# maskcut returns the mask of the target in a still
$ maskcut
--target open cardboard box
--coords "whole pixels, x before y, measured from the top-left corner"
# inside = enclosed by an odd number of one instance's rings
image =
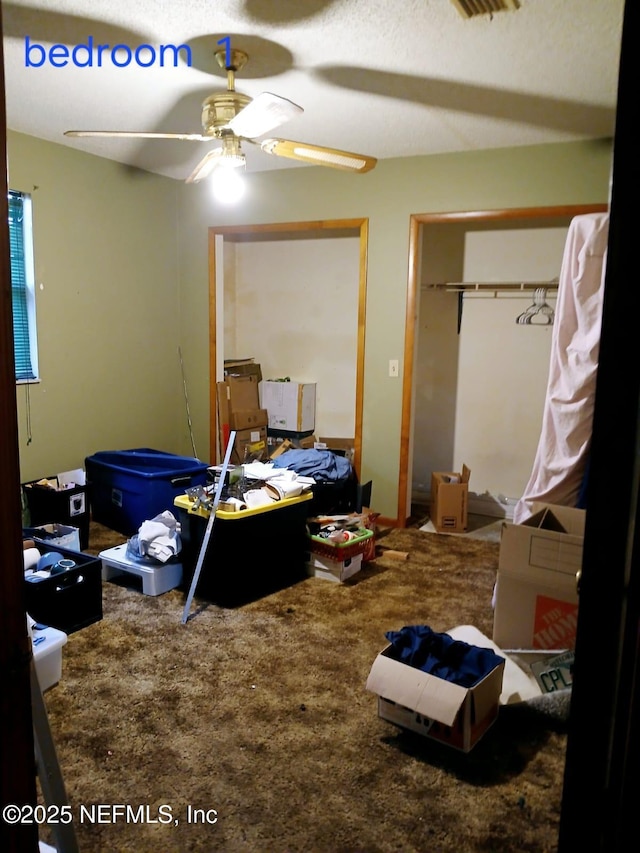
[[[470,751],[497,718],[505,665],[505,659],[471,688],[464,687],[396,660],[390,656],[391,646],[386,646],[375,659],[366,684],[366,689],[378,695],[378,716],[392,723],[466,752]],[[466,636],[477,636],[472,630],[466,634],[461,628],[457,635],[452,631],[446,632],[455,639],[467,642]],[[489,648],[493,645],[489,643],[471,644]]]
[[[473,626],[463,624],[446,632],[451,637],[477,647],[490,649],[504,661],[472,688],[464,688],[393,659],[389,655],[389,645],[375,659],[365,688],[378,695],[378,716],[382,719],[468,753],[497,719],[500,706],[517,704],[572,685],[569,673],[573,655],[565,651],[520,650],[507,652]]]
[[[75,527],[56,523],[48,523],[46,524],[41,524],[36,527],[28,528],[29,537],[53,549],[60,547],[75,551],[81,551],[80,536],[80,529]]]
[[[430,509],[430,519],[437,532],[460,533],[466,531],[468,526],[468,488],[470,476],[470,469],[464,464],[461,473],[451,472],[433,472],[431,480]]]

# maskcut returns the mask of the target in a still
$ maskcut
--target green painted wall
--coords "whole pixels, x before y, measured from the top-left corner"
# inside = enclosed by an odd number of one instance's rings
[[[247,224],[366,217],[370,220],[363,432],[362,479],[373,479],[373,505],[386,517],[396,518],[399,469],[402,381],[388,378],[388,360],[399,357],[402,376],[408,263],[410,214],[607,202],[612,151],[608,140],[583,143],[539,146],[381,161],[374,171],[360,176],[327,169],[308,167],[247,174],[248,192],[242,203],[234,210],[215,204],[206,184],[180,186],[178,201],[179,276],[183,351],[193,377],[189,388],[197,447],[208,447],[208,305],[207,230],[210,225]]]
[[[36,267],[37,301],[41,382],[28,390],[32,440],[28,445],[26,389],[17,388],[22,481],[80,466],[87,455],[102,449],[146,446],[192,455],[177,348],[182,347],[195,444],[201,458],[207,459],[209,444],[208,299],[208,226],[369,217],[370,227],[362,475],[374,479],[374,507],[386,517],[396,517],[402,383],[387,376],[388,359],[403,356],[410,214],[418,213],[607,202],[612,150],[606,140],[381,161],[373,172],[360,176],[322,168],[306,167],[247,174],[248,195],[237,209],[216,206],[206,185],[191,185],[126,169],[109,160],[75,152],[70,148],[10,132],[8,143],[10,188],[33,192]]]
[[[179,340],[176,226],[177,181],[130,171],[110,160],[75,152],[70,148],[10,132],[8,136],[9,187],[32,194],[40,383],[17,387],[21,478],[23,482],[83,466],[85,457],[99,450],[147,446],[178,452],[180,425],[184,417],[177,349]],[[28,420],[33,440],[28,442]]]

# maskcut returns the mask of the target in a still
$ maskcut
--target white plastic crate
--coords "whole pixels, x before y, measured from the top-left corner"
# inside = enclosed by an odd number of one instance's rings
[[[33,655],[40,688],[43,692],[59,682],[62,674],[62,648],[67,642],[67,634],[57,629],[50,627],[46,627],[38,630],[34,627],[32,631]]]

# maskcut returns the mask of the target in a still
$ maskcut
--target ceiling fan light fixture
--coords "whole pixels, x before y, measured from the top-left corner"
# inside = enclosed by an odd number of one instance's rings
[[[211,179],[212,191],[215,198],[220,204],[235,204],[243,197],[246,189],[244,180],[236,168],[222,162],[214,171]]]
[[[224,152],[219,166],[228,169],[244,169],[246,166],[246,162],[245,155],[241,153],[237,154]]]
[[[272,155],[359,173],[367,172],[375,167],[377,159],[368,155],[283,139],[272,138],[257,142],[257,138],[265,135],[281,124],[303,113],[303,108],[289,100],[265,91],[253,99],[235,90],[235,72],[245,65],[248,57],[243,51],[232,50],[227,38],[218,41],[218,45],[226,41],[226,50],[217,51],[215,55],[218,62],[227,72],[228,86],[226,91],[213,93],[202,102],[201,113],[202,133],[151,132],[143,131],[65,131],[66,136],[96,136],[132,138],[176,139],[201,142],[219,141],[222,145],[207,152],[186,179],[187,184],[199,182],[212,175],[217,178],[216,183],[225,202],[235,200],[241,192],[241,181],[237,172],[245,167],[245,157],[240,148],[243,140],[260,146],[263,151]],[[517,0],[501,0],[501,2],[517,4]],[[488,2],[488,0],[465,0],[465,2]]]
[[[224,168],[233,169],[245,168],[246,164],[246,159],[244,154],[241,149],[239,139],[232,134],[228,133],[224,133],[221,139],[222,143],[221,155],[217,165]]]
[[[246,164],[245,155],[241,150],[239,140],[231,134],[226,134],[222,139],[222,146],[208,151],[187,179],[186,183],[196,183],[203,180],[216,171],[223,169],[230,171],[234,171],[245,168]]]

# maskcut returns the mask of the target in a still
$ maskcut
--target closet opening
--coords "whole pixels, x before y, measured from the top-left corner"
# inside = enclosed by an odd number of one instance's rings
[[[428,508],[431,471],[458,471],[464,463],[470,467],[469,512],[498,518],[510,516],[529,479],[539,437],[547,382],[557,286],[568,227],[575,215],[607,211],[607,205],[577,205],[556,207],[414,215],[411,219],[399,486],[399,521],[404,527],[413,510]]]

